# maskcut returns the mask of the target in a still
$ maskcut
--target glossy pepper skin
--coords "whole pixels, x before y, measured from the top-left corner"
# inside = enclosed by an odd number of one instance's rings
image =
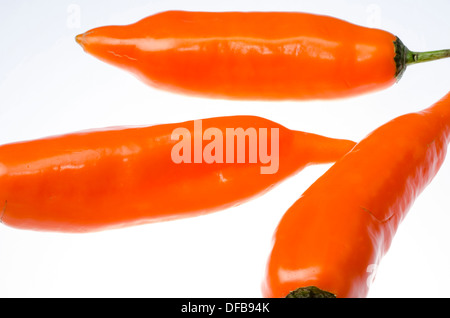
[[[77,36],[76,40],[86,52],[101,60],[131,72],[149,85],[168,91],[212,98],[251,100],[299,100],[340,98],[353,96],[387,88],[396,82],[409,64],[450,56],[450,51],[423,53],[410,52],[397,37],[386,31],[362,27],[333,17],[295,12],[207,12],[167,11],[152,15],[130,25],[98,27]]]
[[[338,298],[361,298],[367,296],[374,270],[388,250],[398,227],[417,197],[432,180],[437,173],[445,158],[450,135],[450,93],[430,108],[422,111],[401,116],[387,123],[374,131],[361,141],[345,156],[339,160],[301,196],[282,218],[274,234],[272,248],[262,289],[264,297],[298,297],[315,288],[331,294]]]
[[[0,222],[12,227],[33,230],[67,232],[89,232],[200,215],[240,204],[268,190],[283,180],[311,164],[333,162],[350,150],[356,143],[346,140],[329,138],[309,133],[291,130],[264,118],[252,116],[232,116],[203,119],[200,130],[194,121],[145,127],[123,127],[88,131],[0,146]],[[255,129],[260,143],[265,128],[267,133],[267,155],[277,141],[279,152],[279,167],[271,173],[261,173],[261,168],[269,163],[259,157],[257,161],[250,161],[250,142],[245,142],[244,149],[247,158],[239,164],[238,136],[235,141],[233,163],[228,159],[223,159],[223,163],[208,163],[205,158],[195,159],[194,143],[204,150],[210,144],[210,140],[198,141],[209,128],[222,131],[225,149],[226,128]],[[185,153],[174,147],[183,139],[192,143],[191,163],[175,163],[173,151]],[[181,137],[173,137],[178,128],[190,133]],[[279,139],[271,139],[277,131]],[[223,158],[229,153],[224,151]]]

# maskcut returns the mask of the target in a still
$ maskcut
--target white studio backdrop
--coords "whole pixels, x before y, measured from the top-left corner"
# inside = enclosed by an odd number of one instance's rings
[[[321,102],[248,102],[213,100],[177,95],[150,88],[129,74],[99,61],[83,52],[74,39],[75,35],[101,25],[132,23],[154,13],[174,9],[208,11],[301,11],[335,16],[360,25],[384,29],[400,37],[411,50],[422,51],[450,48],[450,2],[446,0],[358,1],[354,0],[200,1],[152,0],[114,1],[99,0],[45,1],[2,1],[0,5],[0,121],[0,144],[107,126],[151,125],[218,116],[246,114],[265,117],[293,129],[358,141],[378,126],[400,115],[425,108],[444,96],[450,89],[450,59],[410,67],[399,83],[384,91],[344,100]],[[0,297],[261,297],[260,288],[273,232],[281,216],[298,198],[330,165],[308,167],[260,198],[231,209],[200,217],[81,235],[24,231],[0,226]],[[388,254],[382,261],[368,297],[450,297],[450,230],[450,157],[432,183],[419,198],[400,227]]]

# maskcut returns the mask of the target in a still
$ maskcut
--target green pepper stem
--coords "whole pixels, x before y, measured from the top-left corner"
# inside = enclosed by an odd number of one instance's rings
[[[299,288],[289,293],[286,297],[287,298],[336,298],[336,295],[333,294],[327,291],[322,290],[314,286],[307,286],[309,287],[305,287]]]
[[[406,65],[410,65],[415,64],[437,60],[450,57],[450,49],[446,49],[448,50],[441,50],[425,52],[415,52],[409,51],[407,52],[406,61]]]
[[[418,52],[410,51],[402,42],[397,36],[394,42],[395,50],[395,55],[394,60],[396,64],[396,71],[395,76],[399,81],[407,67],[407,66],[441,59],[450,57],[450,49],[425,52]]]

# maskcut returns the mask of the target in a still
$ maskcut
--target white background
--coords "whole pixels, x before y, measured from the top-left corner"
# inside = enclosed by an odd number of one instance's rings
[[[412,50],[429,50],[450,48],[450,4],[449,0],[407,1],[296,0],[158,1],[86,1],[0,1],[0,144],[92,128],[121,125],[150,125],[217,116],[243,114],[266,117],[290,128],[341,138],[359,140],[375,128],[396,116],[425,108],[444,96],[450,89],[450,59],[410,67],[399,83],[384,91],[346,100],[323,102],[283,103],[233,102],[180,96],[155,90],[143,84],[131,75],[99,61],[83,52],[73,39],[75,35],[101,25],[132,23],[150,14],[169,9],[216,11],[226,10],[263,11],[301,11],[332,15],[361,25],[381,28],[396,34]],[[0,226],[0,297],[260,297],[260,287],[272,234],[281,216],[309,185],[330,166],[309,167],[262,197],[235,208],[202,217],[83,235],[32,232]],[[397,233],[391,249],[380,265],[377,277],[368,297],[450,297],[450,291],[450,197],[450,160],[447,160],[434,181],[419,198]]]

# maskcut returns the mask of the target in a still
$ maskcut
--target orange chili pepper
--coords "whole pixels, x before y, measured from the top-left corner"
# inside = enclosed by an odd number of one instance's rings
[[[450,140],[450,93],[442,99],[424,111],[400,116],[377,129],[356,145],[350,152],[335,163],[322,177],[317,180],[283,216],[274,234],[271,254],[268,261],[266,274],[263,286],[263,296],[268,297],[323,297],[354,298],[367,296],[373,270],[387,252],[398,227],[416,198],[433,179],[445,159],[447,147]]]
[[[214,98],[257,100],[298,100],[342,98],[384,89],[394,84],[401,76],[408,65],[433,60],[450,56],[450,50],[419,53],[409,51],[397,37],[386,31],[359,26],[332,17],[292,12],[203,12],[167,11],[150,16],[133,24],[121,26],[105,26],[93,29],[76,37],[77,42],[89,53],[101,60],[131,72],[151,86],[174,92]]]
[[[350,140],[334,139],[314,134],[291,130],[266,119],[253,116],[233,116],[146,127],[114,128],[76,133],[0,146],[0,221],[12,227],[34,230],[70,232],[87,232],[200,215],[237,205],[263,193],[308,165],[336,161],[356,144]],[[264,171],[273,163],[266,159],[270,154],[278,166],[270,172]],[[255,159],[253,155],[257,150],[260,156]]]

